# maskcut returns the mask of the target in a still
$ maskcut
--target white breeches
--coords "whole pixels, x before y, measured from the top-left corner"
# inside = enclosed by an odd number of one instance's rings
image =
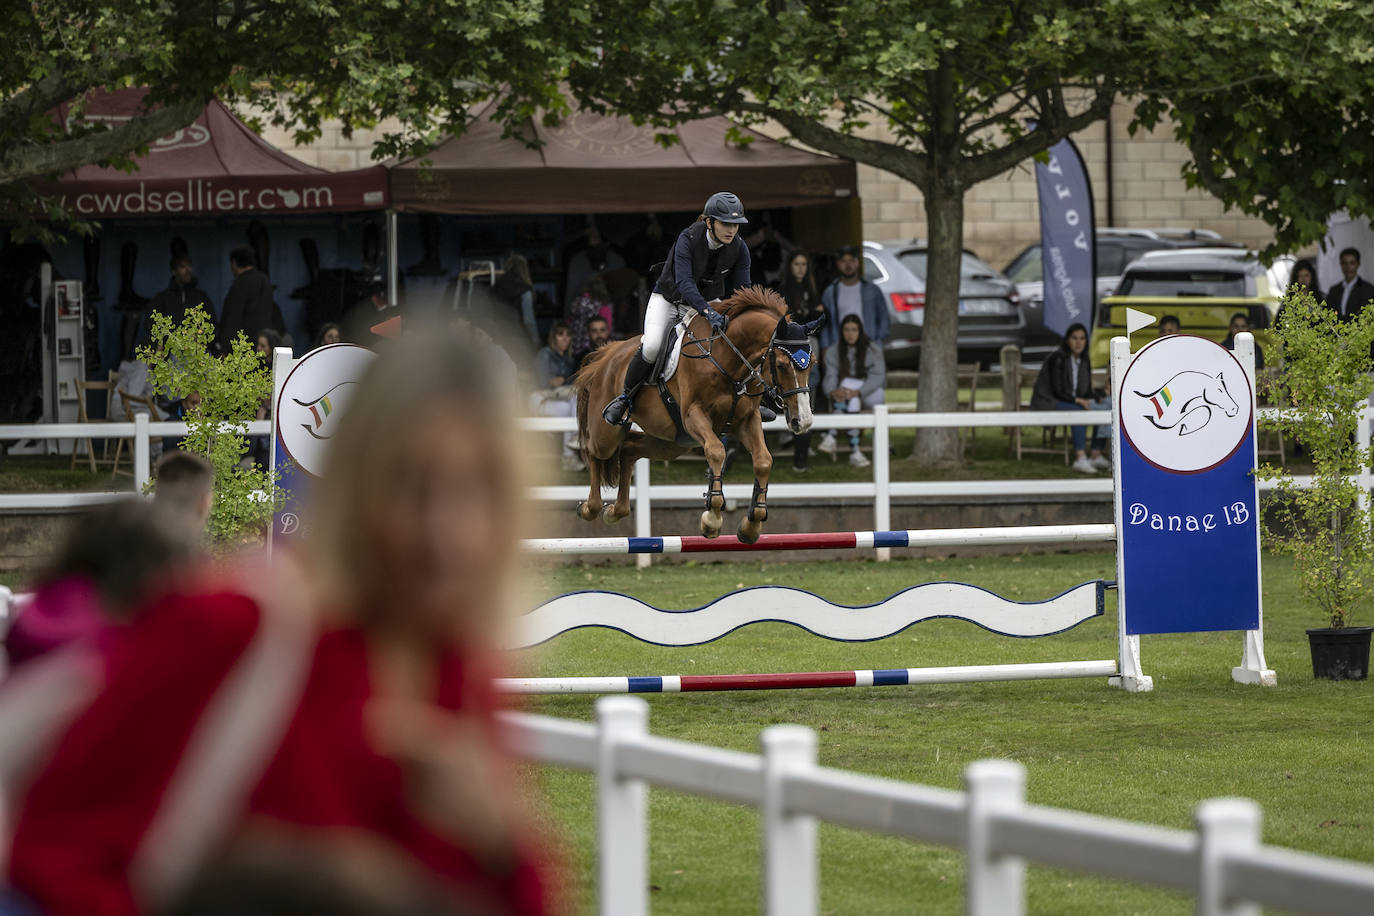
[[[642,347],[644,360],[651,363],[657,359],[664,336],[668,328],[676,324],[686,313],[689,307],[685,305],[675,305],[658,293],[653,293],[650,297],[645,311]]]

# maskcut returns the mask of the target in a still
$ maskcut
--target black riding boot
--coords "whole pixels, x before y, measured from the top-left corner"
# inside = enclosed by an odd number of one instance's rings
[[[653,368],[653,363],[645,361],[642,346],[627,368],[624,391],[605,407],[602,418],[608,423],[615,426],[624,426],[630,422],[630,410],[635,395],[648,378]]]

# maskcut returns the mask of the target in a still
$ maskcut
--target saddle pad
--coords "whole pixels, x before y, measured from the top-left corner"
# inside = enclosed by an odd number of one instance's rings
[[[660,379],[665,382],[669,381],[675,373],[681,355],[682,343],[686,329],[686,324],[684,320],[675,326],[672,333],[672,341],[663,363],[663,368],[660,374]]]

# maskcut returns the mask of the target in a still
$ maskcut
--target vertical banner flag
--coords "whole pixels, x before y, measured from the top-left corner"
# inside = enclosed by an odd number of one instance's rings
[[[1093,199],[1086,168],[1077,147],[1067,138],[1049,148],[1047,162],[1036,164],[1040,216],[1043,287],[1043,320],[1047,328],[1062,336],[1072,323],[1084,323],[1091,331],[1095,301],[1095,256]]]
[[[1118,421],[1116,462],[1119,482],[1117,517],[1120,545],[1120,583],[1128,634],[1168,633],[1258,629],[1260,614],[1259,550],[1254,399],[1249,375],[1231,351],[1208,339],[1187,334],[1160,338],[1143,347],[1124,367],[1114,366]]]

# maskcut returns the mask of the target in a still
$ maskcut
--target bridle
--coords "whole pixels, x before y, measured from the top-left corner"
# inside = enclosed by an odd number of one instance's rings
[[[733,387],[734,397],[729,417],[733,417],[740,398],[759,399],[767,398],[770,403],[780,405],[789,397],[810,391],[810,385],[781,390],[777,384],[778,374],[777,354],[780,349],[796,369],[808,369],[811,359],[809,336],[800,339],[778,338],[776,328],[764,352],[752,363],[725,333],[725,329],[714,330],[708,338],[699,338],[693,335],[689,326],[686,331],[682,351],[684,357],[694,359],[707,359]],[[746,370],[745,376],[737,379],[722,366],[712,353],[712,346],[716,340],[724,340]],[[766,359],[773,384],[763,379],[762,370]],[[700,352],[694,354],[686,352],[689,345],[695,345]],[[757,384],[757,390],[750,390],[751,385]]]

